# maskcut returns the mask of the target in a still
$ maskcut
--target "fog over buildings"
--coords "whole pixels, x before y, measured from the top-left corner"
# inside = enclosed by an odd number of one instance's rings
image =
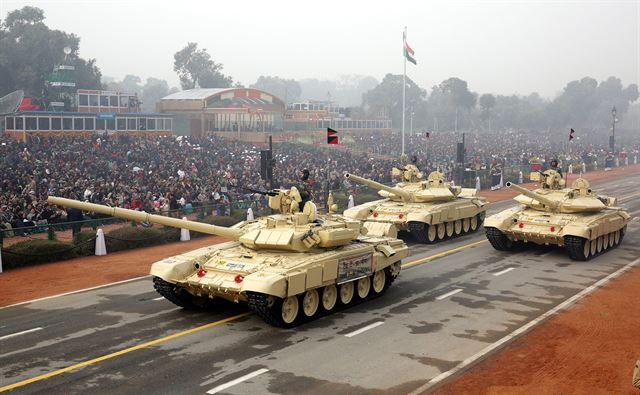
[[[399,2],[377,1],[359,2],[335,1],[309,2],[287,1],[206,2],[198,1],[26,1],[0,0],[0,15],[27,5],[37,6],[44,10],[48,26],[78,35],[81,39],[79,56],[96,59],[103,75],[120,79],[128,74],[165,79],[173,86],[180,86],[173,68],[173,54],[190,42],[197,42],[200,48],[206,48],[214,60],[224,65],[224,73],[248,86],[262,74],[297,79],[307,78],[336,79],[345,74],[371,75],[380,81],[387,73],[402,74],[402,29],[408,26],[408,41],[415,50],[418,66],[408,65],[408,76],[427,89],[452,76],[467,80],[472,91],[503,94],[539,92],[543,97],[553,97],[571,80],[589,76],[601,81],[612,75],[621,78],[624,84],[640,83],[640,1],[533,1],[523,2],[481,1],[409,1]]]

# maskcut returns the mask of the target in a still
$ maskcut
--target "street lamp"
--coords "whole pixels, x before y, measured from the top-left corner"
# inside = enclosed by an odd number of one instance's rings
[[[612,134],[610,137],[610,149],[613,154],[615,154],[615,125],[617,120],[616,117],[616,107],[614,106],[611,111],[612,117]]]

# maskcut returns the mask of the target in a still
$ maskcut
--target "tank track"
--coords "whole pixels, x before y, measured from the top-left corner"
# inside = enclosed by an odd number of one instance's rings
[[[154,289],[159,294],[176,305],[188,309],[195,309],[200,308],[193,301],[193,296],[184,289],[166,281],[159,277],[155,276],[153,278]]]
[[[298,318],[291,324],[287,324],[281,319],[280,310],[282,299],[278,298],[272,306],[269,306],[269,295],[255,292],[247,292],[246,295],[249,309],[256,313],[263,321],[270,325],[281,328],[291,328],[343,310],[383,295],[396,279],[397,275],[392,277],[390,268],[385,268],[386,279],[384,288],[381,292],[377,294],[370,290],[369,295],[363,299],[356,299],[354,295],[354,300],[347,305],[341,305],[339,303],[329,312],[323,310],[319,308],[317,313],[311,317],[307,317],[299,311]]]
[[[496,228],[491,227],[487,227],[485,230],[486,237],[494,248],[495,249],[501,251],[510,251],[514,250],[514,243],[506,237],[506,235]]]

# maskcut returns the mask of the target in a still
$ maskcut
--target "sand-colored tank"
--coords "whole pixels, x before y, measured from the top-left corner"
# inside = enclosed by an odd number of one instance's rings
[[[548,170],[543,173],[536,173],[535,179],[540,181],[540,187],[533,191],[508,182],[506,186],[517,190],[520,194],[514,198],[520,205],[503,211],[487,218],[485,222],[485,230],[487,238],[495,249],[504,251],[516,249],[521,243],[533,243],[541,245],[557,245],[565,248],[571,259],[584,261],[592,258],[618,246],[622,242],[630,216],[626,210],[616,206],[616,198],[598,195],[591,190],[588,181],[582,178],[575,179],[570,188],[565,188],[565,182],[555,170]]]
[[[228,228],[130,210],[105,206],[49,196],[50,203],[137,221],[144,221],[226,237],[233,241],[202,248],[153,263],[151,270],[155,289],[163,296],[175,304],[186,308],[210,307],[217,298],[246,303],[259,316],[269,324],[281,327],[289,327],[384,293],[399,274],[402,260],[409,252],[405,243],[398,239],[370,234],[359,222],[335,214],[317,215],[311,202],[306,204],[304,210],[299,210],[300,196],[296,189],[274,190],[269,197],[269,206],[281,213],[239,223]]]
[[[453,187],[446,182],[442,173],[437,171],[430,173],[426,181],[422,179],[422,174],[413,164],[401,169],[394,168],[392,174],[403,178],[394,188],[350,174],[344,175],[348,179],[377,190],[384,199],[362,204],[344,211],[346,217],[363,221],[366,228],[395,238],[400,230],[408,232],[418,241],[424,243],[433,243],[477,230],[482,225],[487,207],[487,200],[479,195],[477,189]]]

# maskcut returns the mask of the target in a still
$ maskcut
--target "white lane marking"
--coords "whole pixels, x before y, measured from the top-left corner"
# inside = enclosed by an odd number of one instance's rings
[[[511,271],[515,269],[514,267],[510,267],[508,268],[496,273],[493,273],[493,276],[499,276],[506,273]]]
[[[423,393],[431,386],[464,369],[469,365],[516,337],[526,332],[549,317],[566,308],[572,305],[605,284],[609,281],[619,276],[632,267],[640,262],[640,257],[615,272],[593,284],[587,288],[533,320],[475,354],[464,360],[451,370],[442,373],[428,381],[427,383],[410,393],[408,395],[415,395]]]
[[[345,335],[345,337],[353,337],[366,331],[372,329],[381,325],[385,323],[382,321],[378,321],[359,329]]]
[[[456,294],[463,291],[463,289],[456,289],[440,296],[436,297],[436,300],[442,300],[448,297]]]
[[[44,297],[22,302],[0,307],[0,310],[4,309],[23,305],[42,301],[83,292],[93,290],[126,283],[135,281],[151,277],[151,275],[144,275],[146,276],[137,277],[125,280],[110,283],[97,286],[64,293],[50,296]]]
[[[15,337],[21,335],[33,332],[39,331],[43,329],[42,327],[38,327],[15,333],[7,335],[0,337],[0,340],[3,340]]]
[[[207,394],[213,394],[219,392],[237,384],[255,377],[261,374],[265,373],[270,370],[263,368],[228,382],[217,386],[207,392]]]
[[[162,295],[161,297],[154,298],[151,300],[156,301],[157,301],[165,299]]]

